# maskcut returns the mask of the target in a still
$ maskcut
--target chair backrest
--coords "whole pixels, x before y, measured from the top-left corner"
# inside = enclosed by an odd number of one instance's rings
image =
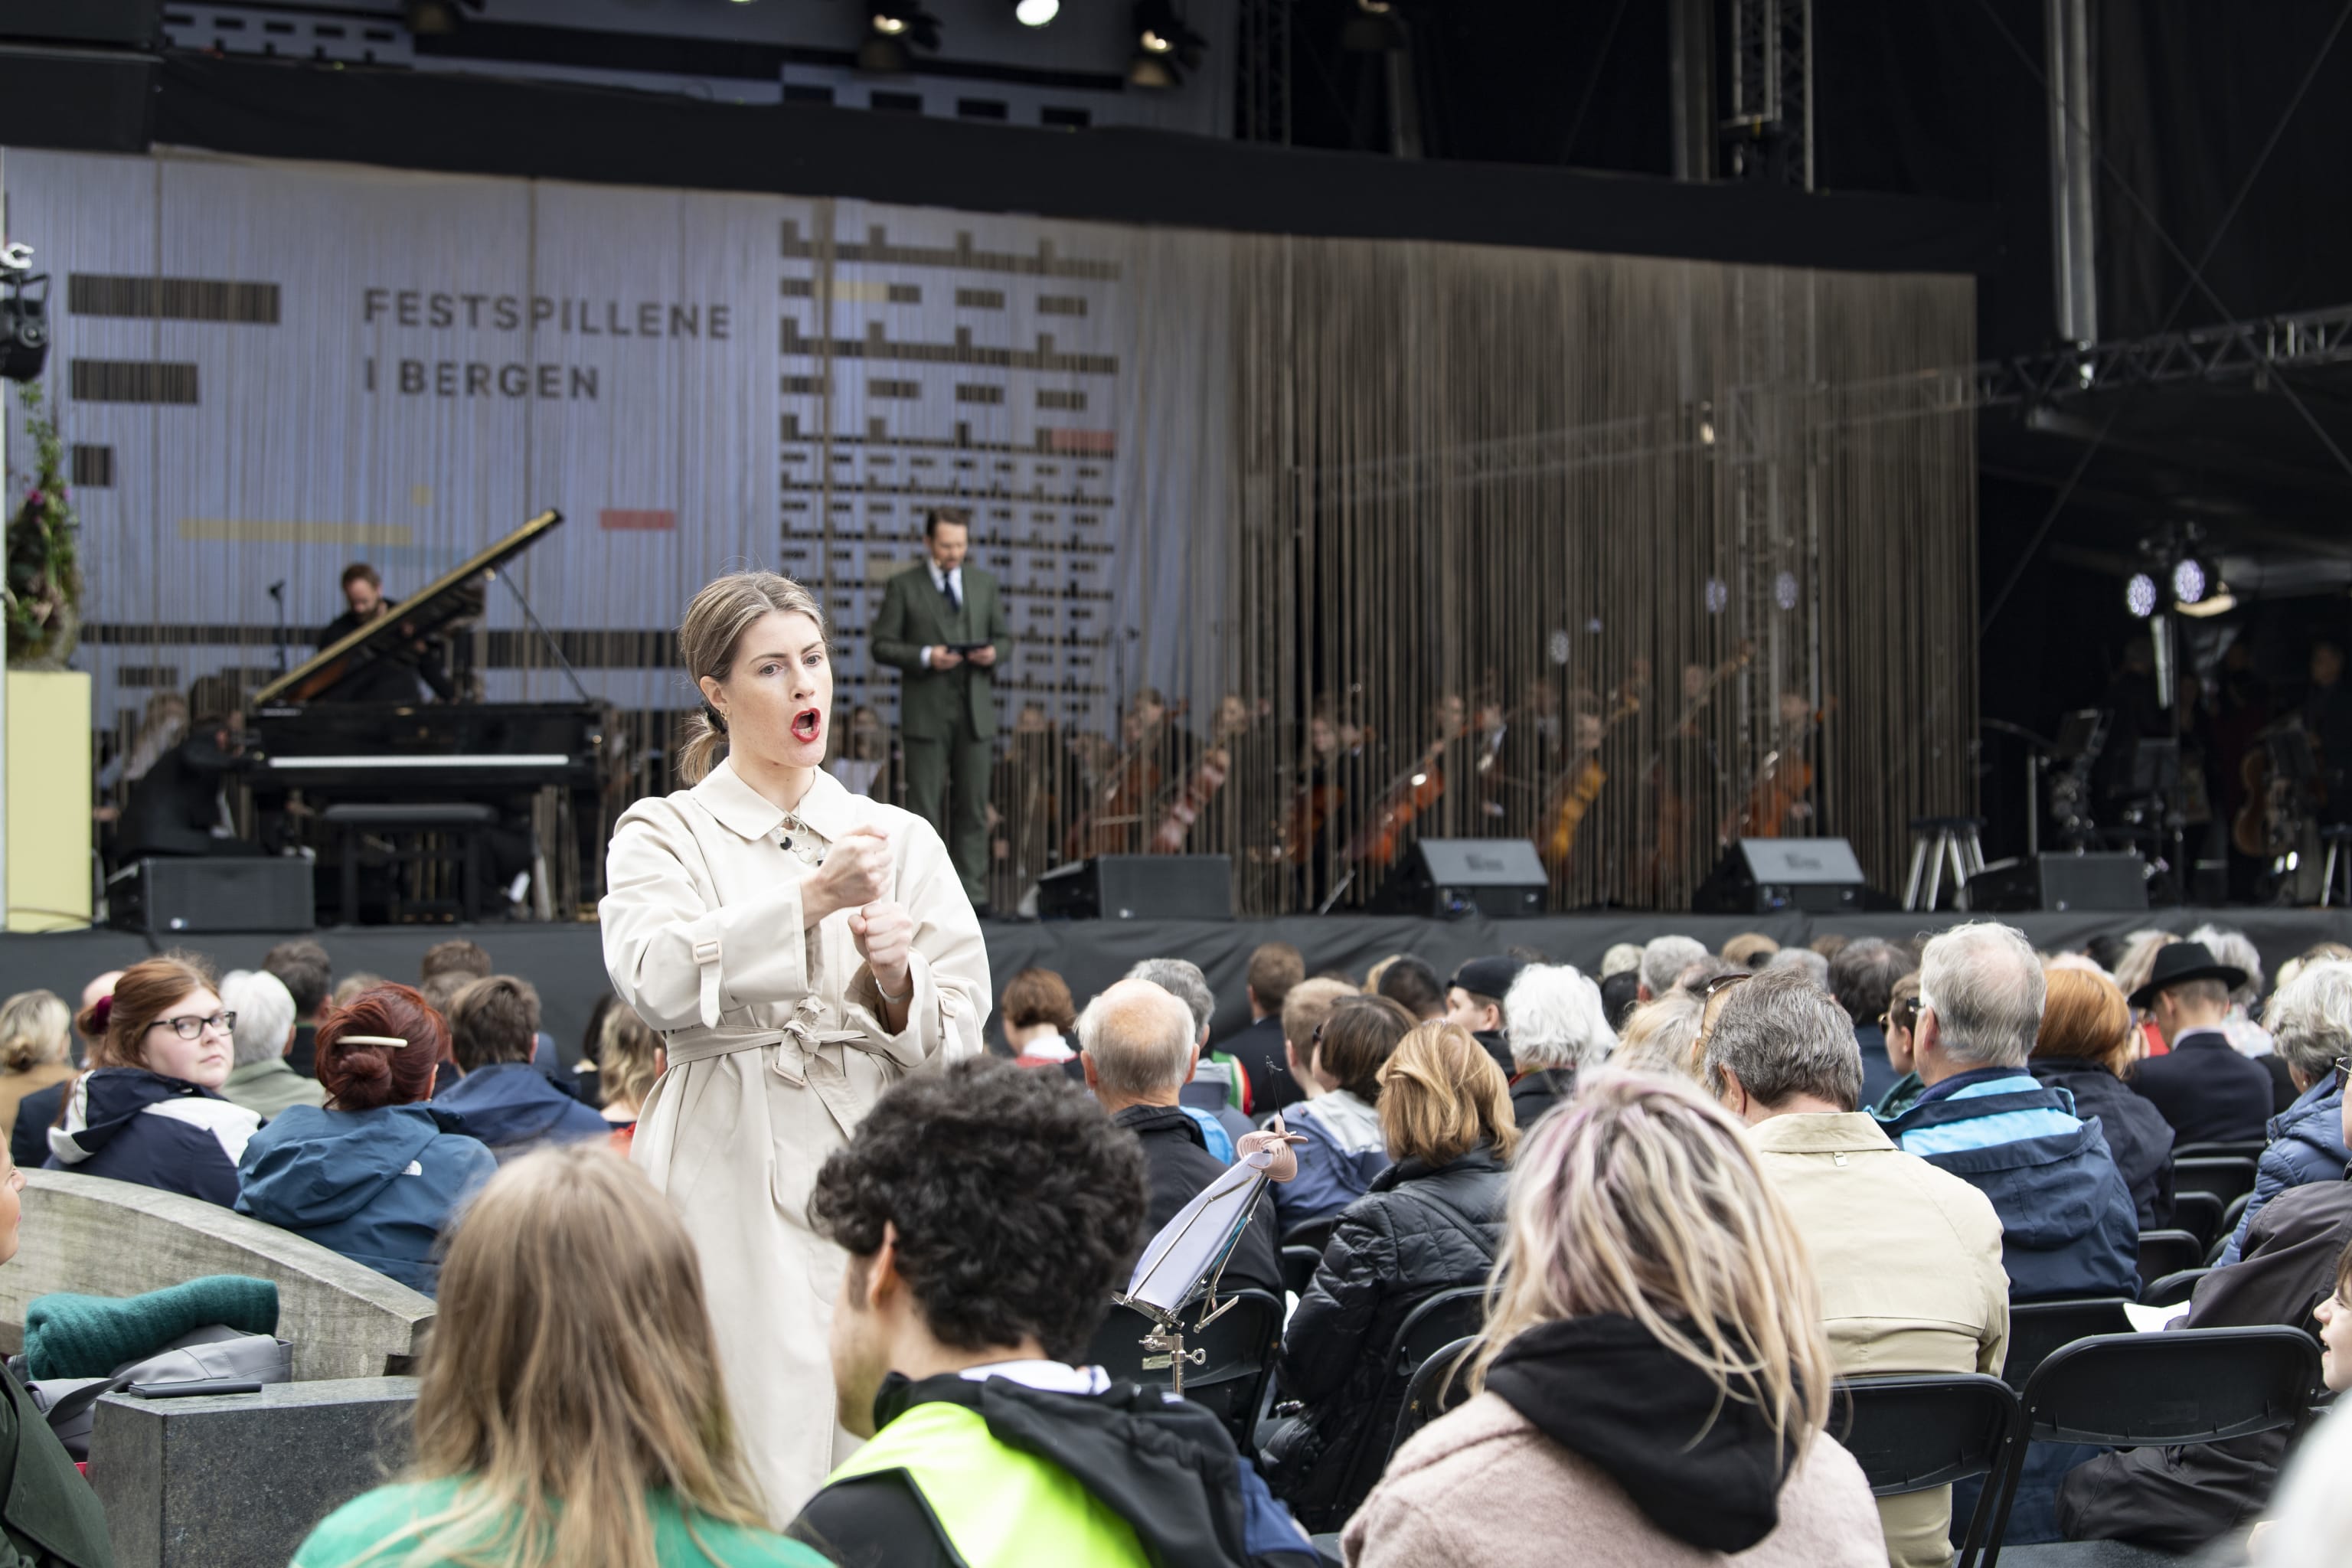
[[[1406,1381],[1429,1359],[1457,1340],[1475,1335],[1484,1326],[1487,1299],[1485,1286],[1473,1286],[1444,1289],[1416,1304],[1399,1327],[1390,1364],[1391,1375]]]
[[[1972,1374],[1907,1374],[1840,1381],[1833,1393],[1829,1430],[1858,1462],[1875,1496],[1887,1497],[1944,1486],[1977,1474],[1992,1477],[1983,1488],[1955,1560],[1960,1568],[1968,1568],[1985,1541],[2000,1494],[2010,1446],[2019,1425],[2019,1404],[2015,1393],[1998,1377]]]
[[[1424,1426],[1461,1405],[1469,1397],[1467,1361],[1477,1342],[1475,1334],[1452,1341],[1421,1363],[1410,1380],[1389,1451],[1391,1456]]]
[[[2225,1205],[2236,1197],[2252,1191],[2256,1182],[2257,1161],[2242,1156],[2204,1156],[2183,1158],[2176,1156],[2173,1164],[2174,1194],[2195,1192],[2213,1194]]]
[[[1312,1248],[1319,1255],[1327,1245],[1337,1220],[1337,1215],[1299,1222],[1284,1228],[1280,1238],[1281,1245],[1286,1247],[1295,1246]]]
[[[2142,1306],[2165,1307],[2186,1305],[2190,1300],[2197,1283],[2213,1271],[2210,1267],[2196,1267],[2171,1272],[2151,1280],[2143,1289],[2140,1300]]]
[[[26,1170],[20,1250],[0,1275],[0,1336],[20,1348],[26,1308],[32,1299],[58,1290],[123,1299],[209,1275],[239,1275],[273,1280],[279,1297],[278,1336],[292,1343],[293,1376],[298,1382],[372,1377],[407,1372],[436,1310],[432,1299],[301,1237],[203,1200],[142,1185],[61,1171]]]
[[[2176,1192],[2173,1215],[2175,1226],[2197,1236],[2202,1243],[2210,1246],[2219,1237],[2226,1202],[2217,1194],[2200,1191]]]
[[[1244,1450],[1273,1366],[1286,1311],[1286,1304],[1262,1290],[1230,1292],[1234,1303],[1201,1331],[1184,1331],[1185,1351],[1204,1352],[1202,1362],[1185,1367],[1183,1396],[1215,1412]],[[1088,1361],[1103,1366],[1111,1379],[1162,1387],[1172,1385],[1172,1369],[1142,1364],[1154,1354],[1139,1342],[1153,1328],[1148,1314],[1116,1302],[1088,1347]],[[1186,1304],[1180,1318],[1187,1325],[1199,1321],[1201,1304],[1197,1297]]]
[[[1279,1262],[1283,1283],[1290,1293],[1303,1296],[1320,1263],[1322,1254],[1314,1247],[1285,1245],[1281,1249]]]
[[[2206,1246],[2196,1235],[2181,1229],[2144,1230],[2139,1237],[2138,1273],[2144,1284],[2177,1271],[2197,1268],[2205,1260]]]
[[[2231,1200],[2224,1210],[2219,1233],[2225,1236],[2234,1234],[2238,1225],[2251,1203],[2252,1193],[2249,1191],[2239,1194]]]
[[[2249,1141],[2211,1141],[2176,1145],[2173,1151],[2175,1160],[2211,1157],[2237,1157],[2258,1161],[2267,1145],[2263,1140]]]
[[[2130,1331],[2131,1325],[2122,1298],[2087,1298],[2011,1304],[2010,1335],[2001,1377],[2011,1388],[2021,1389],[2041,1363],[2057,1348],[2086,1337]]]

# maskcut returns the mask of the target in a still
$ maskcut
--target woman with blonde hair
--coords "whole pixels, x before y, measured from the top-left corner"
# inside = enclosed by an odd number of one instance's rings
[[[11,994],[0,1006],[0,1140],[12,1136],[19,1106],[25,1097],[74,1076],[70,1058],[72,1012],[61,997],[45,988]]]
[[[808,588],[777,574],[750,572],[716,578],[688,606],[677,644],[701,700],[678,760],[684,790],[633,805],[614,830],[600,916],[605,964],[617,995],[662,1037],[668,1065],[640,1110],[630,1157],[672,1201],[700,1249],[723,1364],[749,1461],[780,1523],[793,1516],[856,1441],[825,1416],[835,1405],[826,1341],[845,1254],[809,1227],[805,1201],[816,1171],[889,1085],[924,1064],[978,1054],[992,988],[978,921],[939,834],[920,816],[851,793],[824,768],[835,684],[822,610]]]
[[[624,1154],[629,1152],[645,1102],[668,1062],[658,1035],[630,1009],[617,1004],[607,1008],[598,1026],[595,1055],[604,1120],[614,1125],[610,1142]]]
[[[1689,1084],[1658,1075],[1603,1070],[1537,1128],[1517,1158],[1492,1312],[1468,1374],[1475,1396],[1406,1443],[1342,1535],[1346,1562],[1365,1568],[1441,1563],[1469,1568],[1549,1568],[1559,1563],[1681,1565],[1735,1552],[1748,1568],[1882,1568],[1887,1560],[1874,1500],[1858,1466],[1824,1431],[1834,1376],[1809,1258],[1737,1121]]]
[[[546,1148],[505,1166],[464,1214],[442,1267],[437,1321],[424,1357],[414,1413],[414,1460],[403,1479],[366,1493],[329,1516],[297,1551],[292,1568],[818,1568],[824,1558],[766,1530],[763,1502],[739,1451],[694,1247],[674,1211],[639,1173],[593,1142]]]
[[[1405,1033],[1380,1069],[1379,1121],[1392,1163],[1339,1216],[1316,1274],[1286,1326],[1276,1372],[1281,1397],[1297,1402],[1301,1413],[1267,1439],[1262,1462],[1269,1484],[1311,1530],[1336,1528],[1355,1500],[1346,1490],[1363,1447],[1387,1442],[1399,1409],[1387,1360],[1396,1333],[1412,1309],[1441,1290],[1485,1283],[1500,1244],[1507,1165],[1518,1140],[1507,1082],[1486,1048],[1460,1025],[1433,1020]]]
[[[2141,1232],[2170,1226],[2173,1214],[2173,1130],[2153,1103],[2132,1091],[2122,1079],[2136,1058],[2137,1035],[2125,993],[2104,976],[2078,969],[2052,967],[2045,970],[2046,1000],[2028,1069],[2038,1082],[2070,1092],[2078,1116],[2097,1117],[2117,1168],[2132,1192]]]
[[[1609,1058],[1614,1067],[1678,1075],[1696,1083],[1697,1046],[1706,1003],[1699,994],[1677,986],[1651,1001],[1639,1005],[1628,1018],[1619,1047]]]

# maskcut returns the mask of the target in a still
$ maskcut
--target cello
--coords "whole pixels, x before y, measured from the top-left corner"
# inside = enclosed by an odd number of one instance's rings
[[[1466,722],[1443,732],[1413,766],[1399,776],[1379,797],[1365,825],[1349,843],[1346,858],[1372,870],[1384,870],[1395,863],[1408,828],[1443,797],[1447,784],[1440,763],[1445,748],[1468,731]]]
[[[1131,852],[1142,837],[1147,816],[1166,784],[1165,749],[1170,727],[1186,711],[1187,704],[1181,702],[1164,708],[1159,723],[1140,730],[1135,740],[1116,756],[1097,791],[1094,804],[1073,823],[1065,839],[1065,859],[1076,860],[1100,855]]]
[[[1640,710],[1639,697],[1622,690],[1611,713],[1595,721],[1597,727],[1589,742],[1579,745],[1584,760],[1571,765],[1549,793],[1544,816],[1547,824],[1539,855],[1548,870],[1557,877],[1572,856],[1582,820],[1590,812],[1608,777],[1599,761],[1599,753],[1609,733],[1625,720]]]

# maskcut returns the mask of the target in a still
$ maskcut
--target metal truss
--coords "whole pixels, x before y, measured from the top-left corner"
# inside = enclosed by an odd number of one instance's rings
[[[1730,117],[1718,127],[1723,142],[1722,167],[1730,178],[1813,187],[1811,0],[1729,0],[1727,45]]]
[[[1290,92],[1291,0],[1240,0],[1238,20],[1238,137],[1246,142],[1288,145],[1292,132]]]

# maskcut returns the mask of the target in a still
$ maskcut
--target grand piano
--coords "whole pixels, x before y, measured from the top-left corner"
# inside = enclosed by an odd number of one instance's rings
[[[310,846],[326,864],[367,839],[335,818],[388,814],[333,812],[331,807],[488,806],[499,825],[478,835],[489,841],[480,852],[506,868],[527,852],[539,917],[569,919],[597,895],[620,734],[611,706],[586,699],[574,702],[345,702],[320,699],[376,659],[414,661],[456,624],[481,615],[488,578],[563,521],[551,509],[398,605],[392,612],[345,636],[254,693],[246,724],[241,773],[268,843]],[[321,908],[339,904],[322,889]]]

